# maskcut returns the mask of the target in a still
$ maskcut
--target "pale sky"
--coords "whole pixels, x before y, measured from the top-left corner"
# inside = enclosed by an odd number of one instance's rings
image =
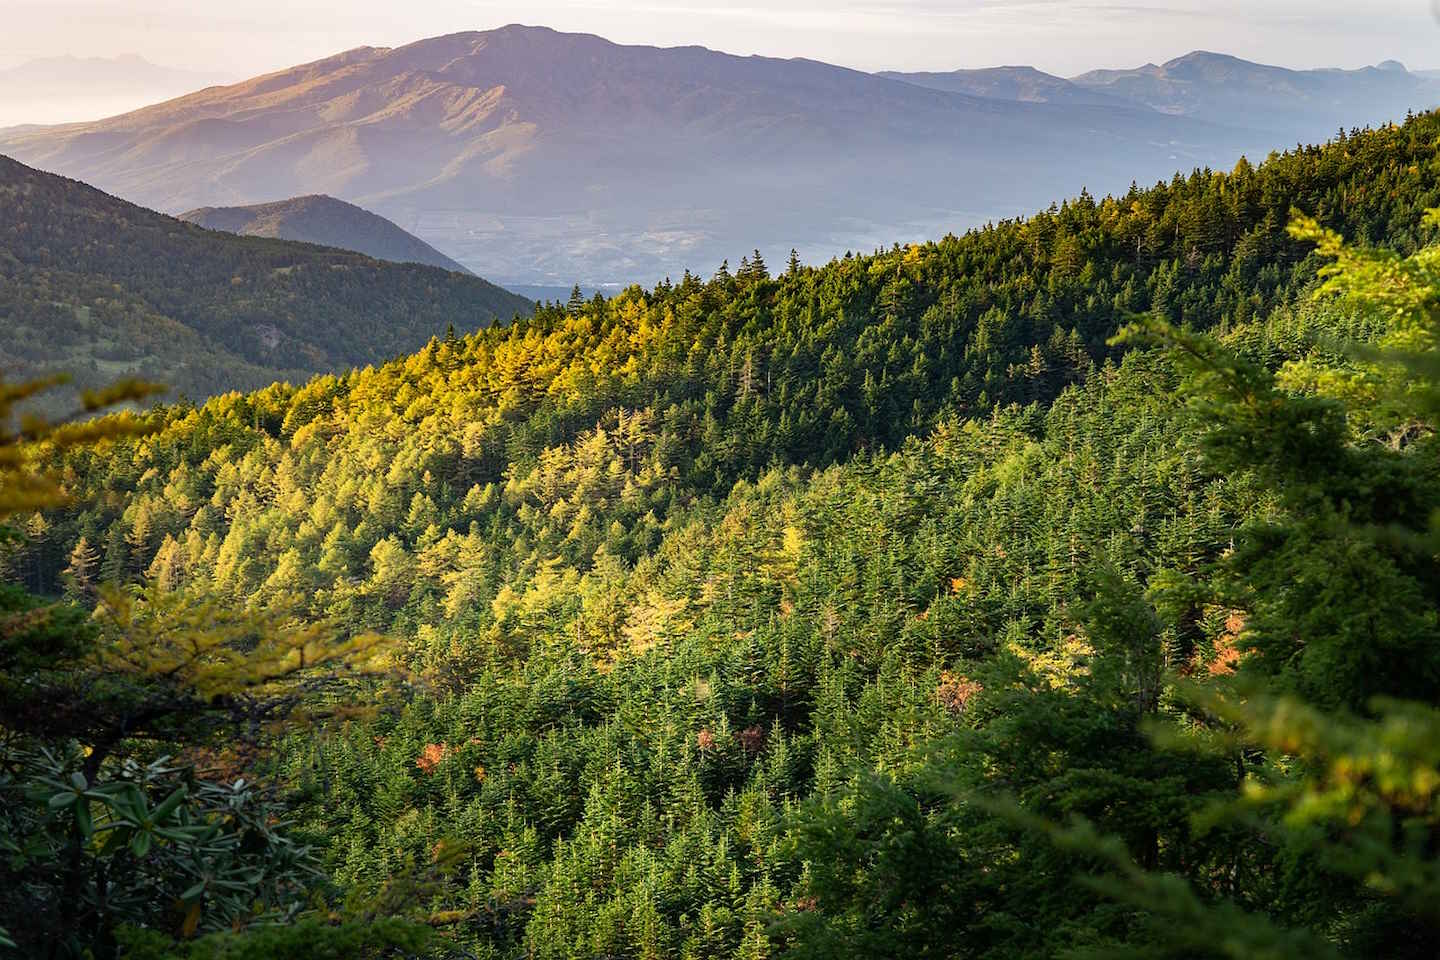
[[[707,0],[370,0],[232,0],[0,0],[0,68],[45,55],[108,56],[134,52],[160,65],[248,76],[364,45],[393,46],[428,36],[518,22],[599,34],[619,42],[664,45],[698,44],[733,53],[808,57],[863,69],[939,70],[1024,62],[1065,76],[1098,66],[1129,67],[1203,48],[1290,67],[1361,66],[1396,57],[1412,68],[1440,68],[1440,0],[738,0],[732,4]]]

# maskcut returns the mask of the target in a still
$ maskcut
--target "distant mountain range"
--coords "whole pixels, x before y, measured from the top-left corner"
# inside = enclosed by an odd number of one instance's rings
[[[394,49],[362,48],[230,86],[209,89],[105,121],[0,132],[0,150],[169,213],[324,192],[374,211],[463,263],[503,282],[557,288],[652,280],[688,269],[705,274],[755,247],[778,261],[794,246],[807,261],[938,234],[1022,212],[1085,187],[1099,193],[1206,165],[1224,166],[1348,126],[1380,122],[1440,103],[1440,85],[1399,70],[1293,72],[1200,53],[1159,67],[1097,73],[1065,81],[1025,67],[941,74],[867,74],[811,61],[732,56],[696,47],[667,49],[616,45],[598,37],[515,26],[430,39]]]
[[[1006,66],[993,68],[957,70],[952,72],[881,72],[879,76],[940,90],[988,98],[1021,102],[1076,104],[1107,106],[1135,106],[1135,102],[1088,88],[1029,66]]]
[[[401,263],[419,263],[468,274],[468,269],[388,220],[352,204],[321,194],[262,204],[236,207],[203,207],[181,214],[180,219],[208,229],[225,231],[244,235],[297,241],[359,252],[378,259]]]
[[[1008,100],[1033,102],[1127,104],[1175,116],[1195,118],[1217,124],[1265,132],[1285,139],[1278,147],[1325,140],[1341,126],[1348,128],[1403,118],[1408,110],[1424,111],[1440,104],[1440,86],[1435,77],[1409,72],[1395,60],[1359,70],[1295,70],[1253,63],[1228,55],[1198,51],[1162,64],[1123,70],[1096,70],[1066,80],[1025,66],[937,73],[886,73],[881,75],[937,89]]]
[[[74,374],[81,386],[93,386],[127,375],[157,380],[192,398],[375,363],[415,350],[453,324],[459,333],[533,311],[533,303],[473,276],[416,264],[391,264],[356,253],[281,240],[236,236],[204,229],[114,198],[79,182],[44,173],[0,155],[0,372],[12,381],[56,370]]]
[[[1073,82],[1088,89],[1141,103],[1164,113],[1284,133],[1294,141],[1311,143],[1334,134],[1339,127],[1348,128],[1403,118],[1407,110],[1424,111],[1440,105],[1440,85],[1432,78],[1409,73],[1403,65],[1394,61],[1358,70],[1325,69],[1300,71],[1258,64],[1216,53],[1196,52],[1158,66],[1153,64],[1130,70],[1099,70],[1073,78]]]
[[[124,55],[112,58],[81,58],[66,56],[37,59],[0,71],[0,127],[29,123],[50,123],[91,120],[99,116],[116,114],[188,93],[200,88],[235,80],[233,75],[177,69],[156,65],[134,55]]]

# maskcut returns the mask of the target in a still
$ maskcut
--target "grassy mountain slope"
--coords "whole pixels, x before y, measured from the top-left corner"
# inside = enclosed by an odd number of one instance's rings
[[[89,385],[129,374],[155,378],[194,398],[237,388],[254,388],[278,379],[305,379],[318,372],[377,362],[417,348],[451,324],[467,331],[529,311],[532,304],[478,278],[421,266],[383,263],[360,255],[283,241],[239,237],[208,231],[121,201],[92,188],[0,158],[0,364],[22,376],[48,369],[68,369]]]
[[[1076,878],[1093,867],[965,803],[953,822],[926,765],[952,742],[986,790],[1023,793],[1048,816],[1084,815],[1160,869],[1187,876],[1223,899],[1241,877],[1280,921],[1324,925],[1358,958],[1385,918],[1374,892],[1274,843],[1239,843],[1227,827],[1200,837],[1191,817],[1234,787],[1234,766],[1150,747],[1129,707],[1148,696],[1142,656],[1100,661],[1093,564],[1112,566],[1163,612],[1136,619],[1173,670],[1224,676],[1247,611],[1195,586],[1253,522],[1270,544],[1285,512],[1256,476],[1211,467],[1171,362],[1147,352],[1115,357],[1105,339],[1136,312],[1219,333],[1270,365],[1320,346],[1351,319],[1302,304],[1321,262],[1284,230],[1295,207],[1359,240],[1412,252],[1434,237],[1421,212],[1440,203],[1440,116],[1101,201],[1084,196],[1036,216],[932,243],[770,276],[758,270],[625,293],[449,340],[384,366],[165,411],[159,434],[65,464],[81,502],[6,555],[12,575],[45,590],[83,537],[100,575],[396,632],[422,685],[392,714],[287,742],[268,772],[289,784],[306,836],[325,846],[330,877],[361,904],[393,884],[477,955],[715,957],[925,955],[1046,958],[1078,944],[1109,945],[1146,929],[1134,913]],[[1377,658],[1315,665],[1393,678],[1410,664]],[[1433,503],[1400,499],[1393,510],[1424,520]],[[1398,483],[1411,470],[1397,459],[1377,481]],[[1287,591],[1333,588],[1323,577]]]
[[[456,272],[469,273],[467,269],[426,243],[387,220],[361,208],[327,196],[309,196],[241,207],[203,207],[180,214],[180,219],[208,229],[254,236],[296,241],[358,252],[376,259],[400,263],[418,263]]]

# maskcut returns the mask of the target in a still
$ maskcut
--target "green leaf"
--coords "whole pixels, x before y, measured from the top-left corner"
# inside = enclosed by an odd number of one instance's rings
[[[152,837],[150,833],[145,831],[137,831],[131,841],[130,847],[133,854],[138,858],[143,858],[149,853],[152,842]]]
[[[94,826],[88,802],[80,799],[74,803],[75,817],[83,838],[88,842],[94,834]]]
[[[127,792],[110,799],[109,804],[112,810],[119,816],[129,822],[138,825],[145,820],[145,810],[143,801],[137,805],[133,796]]]
[[[161,823],[173,813],[187,796],[187,789],[182,785],[173,792],[158,806],[154,809],[151,819],[157,823]]]

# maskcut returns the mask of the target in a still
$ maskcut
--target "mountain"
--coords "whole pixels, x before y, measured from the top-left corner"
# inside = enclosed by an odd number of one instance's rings
[[[75,372],[83,387],[131,374],[157,380],[195,398],[231,389],[260,387],[276,379],[307,379],[315,373],[374,363],[417,348],[452,324],[466,331],[531,311],[533,304],[476,277],[415,264],[389,264],[359,254],[281,240],[237,236],[206,230],[114,198],[84,184],[36,170],[0,156],[0,372],[25,377],[54,368]]]
[[[50,123],[90,120],[127,111],[235,78],[225,74],[177,69],[156,65],[132,54],[109,58],[83,58],[65,56],[37,59],[0,71],[0,127],[29,123]]]
[[[458,272],[469,272],[466,268],[393,223],[360,207],[324,195],[313,195],[269,203],[240,207],[203,207],[181,214],[180,219],[208,229],[254,236],[284,239],[355,251],[377,259],[401,263],[418,263]]]
[[[1027,66],[1005,66],[992,68],[959,70],[948,72],[881,72],[878,76],[911,83],[934,89],[1008,101],[1115,106],[1134,106],[1133,102],[1085,87]]]
[[[1274,131],[1295,140],[1310,142],[1331,136],[1338,127],[1347,128],[1403,119],[1407,111],[1423,112],[1440,105],[1440,83],[1430,77],[1409,73],[1402,64],[1392,61],[1359,70],[1316,69],[1300,71],[1254,63],[1222,54],[1198,51],[1160,65],[1150,64],[1130,70],[1097,70],[1072,78],[1074,84],[1091,91],[1135,102],[1169,114]]]
[[[277,196],[325,193],[366,207],[500,281],[558,286],[656,278],[688,268],[703,273],[758,246],[773,259],[796,247],[811,260],[1005,217],[1085,187],[1102,191],[1209,163],[1229,165],[1240,152],[1269,150],[1271,140],[1153,111],[1069,103],[1015,103],[938,90],[811,61],[732,56],[697,47],[665,49],[618,45],[594,36],[512,26],[427,39],[395,49],[366,47],[234,85],[211,89],[100,122],[0,133],[0,150],[163,211],[250,203]]]
[[[1011,101],[1128,106],[1267,132],[1277,145],[1326,139],[1340,127],[1347,128],[1403,119],[1407,111],[1426,111],[1440,104],[1440,73],[1410,72],[1398,61],[1387,61],[1370,68],[1349,71],[1328,69],[1299,71],[1253,63],[1228,55],[1197,51],[1161,65],[1150,64],[1130,70],[1096,70],[1068,80],[1023,65],[937,73],[886,72],[879,75],[936,89]]]

